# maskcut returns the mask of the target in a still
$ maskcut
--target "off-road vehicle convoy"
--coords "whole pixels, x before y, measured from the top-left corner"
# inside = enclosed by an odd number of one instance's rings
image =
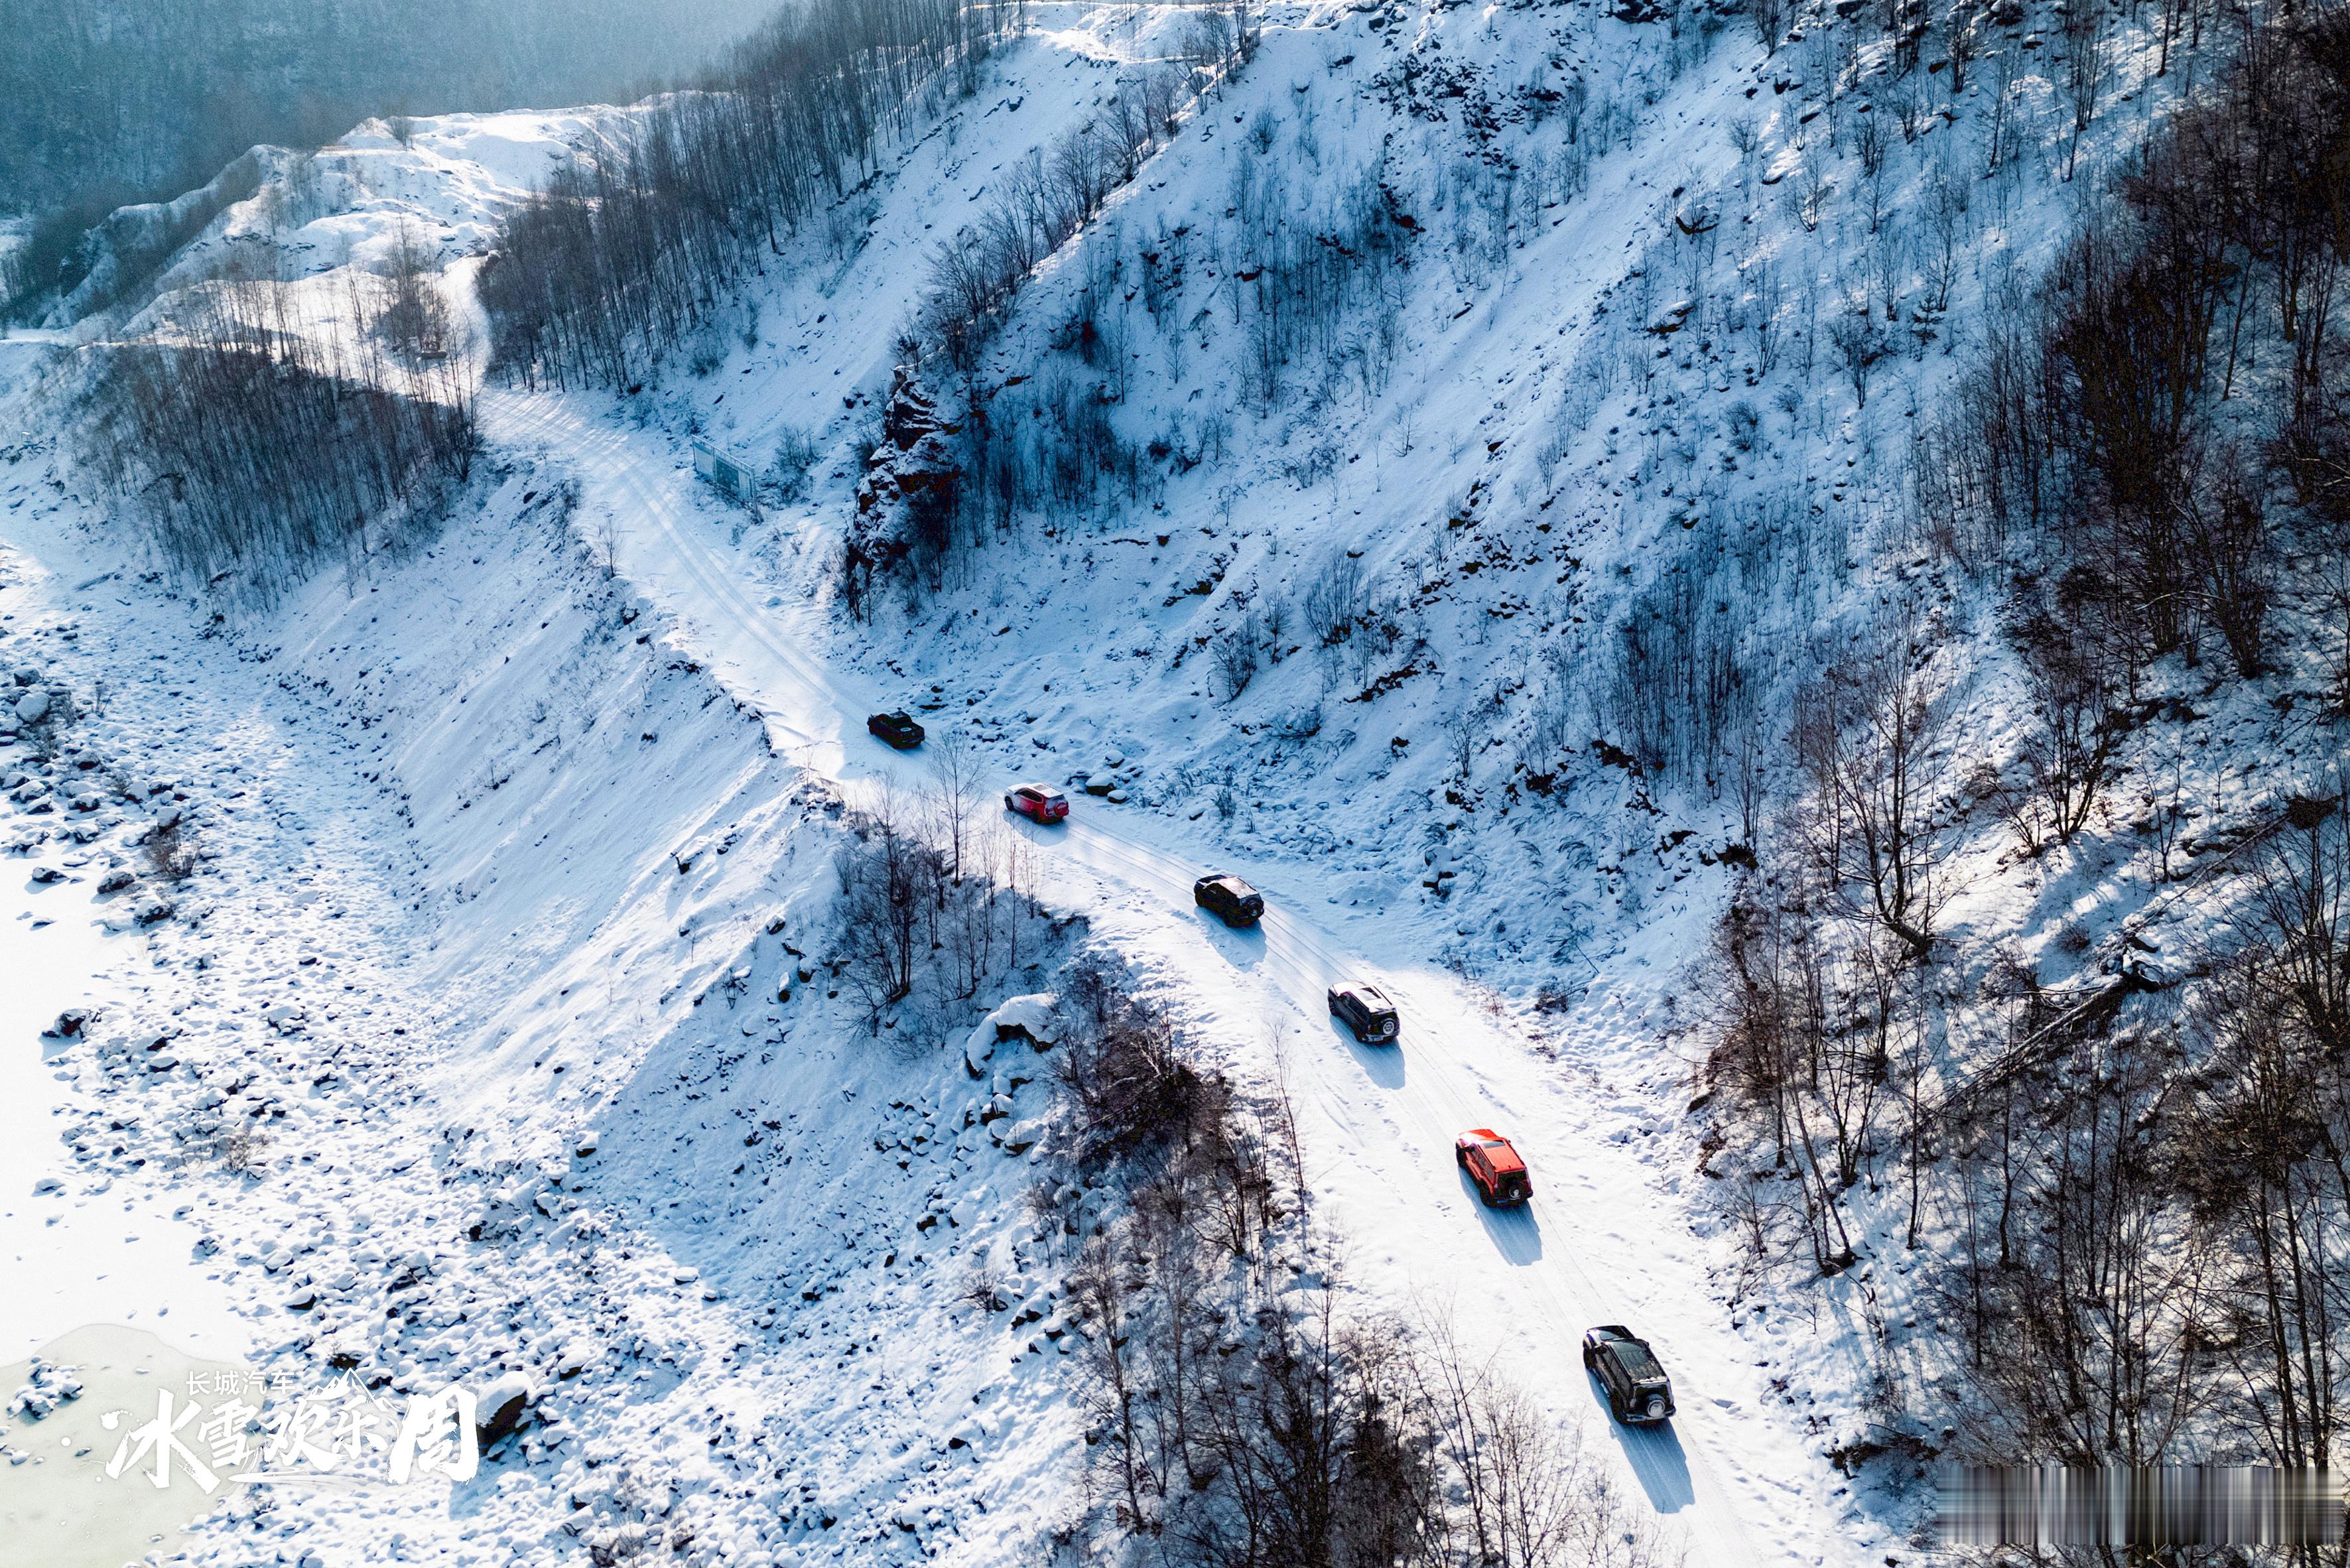
[[[1399,1026],[1397,1008],[1378,987],[1367,982],[1348,981],[1328,989],[1327,997],[1329,1011],[1350,1029],[1358,1044],[1392,1044],[1397,1038]]]
[[[1511,1207],[1523,1204],[1532,1195],[1529,1169],[1508,1139],[1489,1128],[1479,1128],[1461,1135],[1456,1141],[1456,1161],[1469,1176],[1488,1207]]]
[[[924,728],[908,713],[901,710],[893,712],[876,714],[868,717],[868,731],[897,750],[909,750],[920,746],[925,738]]]
[[[1045,784],[1031,783],[1018,785],[1003,797],[1006,810],[1041,824],[1050,824],[1065,820],[1068,816],[1069,805],[1066,795]]]
[[[1218,918],[1230,928],[1255,927],[1261,920],[1264,909],[1263,898],[1255,889],[1235,876],[1219,873],[1200,877],[1194,884],[1195,903]]]
[[[1675,1411],[1669,1379],[1647,1343],[1618,1324],[1591,1327],[1583,1338],[1583,1365],[1602,1383],[1613,1417],[1627,1424],[1651,1425],[1669,1419]],[[1471,1128],[1455,1140],[1455,1160],[1488,1207],[1511,1209],[1529,1202],[1533,1189],[1529,1168],[1510,1140],[1492,1128]],[[1394,1002],[1375,983],[1347,980],[1327,988],[1328,1011],[1352,1032],[1358,1044],[1383,1044],[1397,1041],[1400,1021]],[[1194,883],[1195,904],[1233,927],[1256,926],[1263,913],[1263,898],[1244,881],[1229,873],[1211,873]],[[1035,808],[1023,801],[1023,793],[1044,787],[1024,785],[1005,798],[1007,808],[1028,815]]]
[[[1597,1376],[1607,1394],[1611,1414],[1618,1420],[1628,1424],[1655,1424],[1669,1418],[1676,1411],[1669,1378],[1647,1342],[1621,1324],[1594,1326],[1585,1334],[1582,1353],[1585,1367]]]

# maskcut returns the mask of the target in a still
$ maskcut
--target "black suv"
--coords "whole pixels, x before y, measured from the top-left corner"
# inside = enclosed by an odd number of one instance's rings
[[[895,712],[871,715],[868,721],[868,731],[894,748],[903,751],[920,746],[926,736],[923,727],[902,710]]]
[[[1194,885],[1195,903],[1213,914],[1230,927],[1253,927],[1260,922],[1264,908],[1263,897],[1244,881],[1228,874],[1211,874],[1198,879]]]
[[[1357,1043],[1393,1043],[1399,1034],[1399,1017],[1396,1008],[1378,988],[1367,982],[1349,981],[1329,989],[1327,995],[1329,1012],[1350,1028]]]
[[[1586,1332],[1582,1352],[1585,1367],[1597,1376],[1606,1390],[1611,1413],[1618,1420],[1629,1424],[1655,1424],[1671,1417],[1675,1409],[1669,1378],[1646,1341],[1636,1336],[1624,1325],[1599,1325]]]

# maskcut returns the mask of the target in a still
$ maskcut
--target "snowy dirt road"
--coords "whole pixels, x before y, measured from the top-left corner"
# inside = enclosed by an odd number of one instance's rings
[[[1586,1452],[1617,1446],[1642,1497],[1700,1561],[1725,1568],[1759,1562],[1854,1563],[1890,1543],[1852,1509],[1839,1477],[1801,1433],[1792,1397],[1782,1407],[1711,1289],[1669,1167],[1640,1157],[1653,1127],[1631,1130],[1590,1069],[1542,1052],[1451,973],[1427,961],[1419,921],[1318,914],[1336,902],[1305,865],[1221,867],[1217,850],[1165,818],[1083,799],[1066,827],[1018,827],[1036,847],[1040,896],[1088,916],[1096,930],[1178,986],[1201,1040],[1232,1042],[1243,1074],[1284,1081],[1299,1112],[1315,1201],[1345,1239],[1349,1282],[1405,1311],[1444,1312],[1457,1334],[1583,1429]],[[751,586],[726,544],[726,516],[697,493],[683,456],[657,433],[627,430],[573,400],[485,392],[483,410],[493,442],[562,466],[580,481],[582,514],[612,517],[618,567],[672,625],[669,635],[763,716],[777,749],[850,793],[921,783],[926,765],[865,737],[863,715],[900,700],[827,652],[830,638],[816,613]],[[1661,1428],[1628,1429],[1611,1421],[1576,1353],[1582,1329],[1596,1323],[1627,1323],[1654,1341],[1676,1380],[1679,1416]],[[1486,1210],[1450,1156],[1453,1137],[1472,1127],[1494,1127],[1514,1138],[1534,1171],[1535,1199],[1517,1212]],[[1401,1044],[1392,1048],[1361,1047],[1326,1016],[1326,988],[1342,977],[1377,981],[1400,1005]],[[1239,871],[1261,887],[1270,909],[1261,931],[1230,932],[1191,907],[1191,881],[1210,867]],[[1024,760],[1005,755],[982,797],[1014,782]]]

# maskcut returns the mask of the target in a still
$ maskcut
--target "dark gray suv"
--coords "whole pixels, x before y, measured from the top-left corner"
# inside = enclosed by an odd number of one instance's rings
[[[1358,1044],[1393,1044],[1397,1039],[1399,1026],[1398,1012],[1392,1002],[1377,987],[1367,982],[1348,981],[1330,988],[1327,994],[1329,1011],[1350,1029]]]
[[[1241,878],[1228,874],[1211,874],[1195,881],[1195,902],[1231,927],[1254,927],[1261,920],[1264,908],[1263,897]]]
[[[1627,1424],[1656,1424],[1671,1417],[1675,1409],[1669,1380],[1647,1343],[1621,1324],[1596,1326],[1586,1333],[1583,1346],[1584,1366],[1598,1377],[1607,1396],[1611,1415]]]

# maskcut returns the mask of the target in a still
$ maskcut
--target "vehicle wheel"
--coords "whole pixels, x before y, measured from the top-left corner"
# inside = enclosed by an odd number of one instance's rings
[[[1584,1367],[1587,1372],[1593,1370],[1595,1366],[1595,1357],[1594,1353],[1590,1346],[1586,1345],[1582,1349],[1581,1356]]]
[[[1466,1159],[1465,1151],[1456,1147],[1455,1154],[1456,1161],[1456,1166],[1466,1170]]]
[[[1017,808],[1012,796],[1008,795],[1004,797],[1003,805],[1007,810],[1016,812]]]
[[[1626,1412],[1620,1401],[1611,1390],[1608,1396],[1608,1405],[1611,1417],[1619,1423],[1626,1422]]]

